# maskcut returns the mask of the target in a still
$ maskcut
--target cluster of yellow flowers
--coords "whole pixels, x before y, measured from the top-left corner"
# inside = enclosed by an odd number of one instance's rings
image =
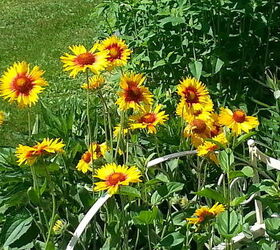
[[[177,107],[176,113],[184,119],[187,125],[184,131],[184,137],[190,137],[192,143],[197,149],[197,154],[200,156],[207,156],[216,162],[218,162],[214,151],[218,149],[220,144],[226,146],[228,142],[224,131],[223,126],[226,126],[231,129],[233,134],[239,135],[243,132],[247,133],[252,129],[258,126],[259,123],[256,117],[247,116],[245,112],[240,109],[233,111],[226,108],[221,108],[219,114],[214,112],[214,106],[206,86],[202,83],[194,78],[187,78],[182,80],[178,86],[178,93],[181,98],[180,102]]]

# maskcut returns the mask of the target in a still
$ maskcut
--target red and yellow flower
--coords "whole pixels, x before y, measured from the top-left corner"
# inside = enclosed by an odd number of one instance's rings
[[[89,50],[88,50],[82,45],[78,45],[70,46],[69,48],[73,54],[65,53],[65,55],[60,57],[61,61],[64,63],[63,68],[64,66],[64,71],[71,71],[70,74],[71,77],[76,77],[76,75],[80,72],[84,72],[88,69],[92,71],[94,74],[98,74],[108,66],[107,58],[108,56],[108,52],[106,51],[97,51],[97,50],[99,46],[100,45],[96,44]]]
[[[156,127],[157,125],[162,124],[168,119],[168,115],[165,114],[165,111],[159,111],[162,107],[162,105],[157,105],[153,112],[150,106],[146,106],[137,114],[130,117],[131,125],[131,129],[147,129],[149,134],[150,133],[155,133],[157,132]]]
[[[126,110],[130,108],[137,109],[138,109],[143,105],[150,105],[152,102],[152,95],[150,91],[146,87],[142,86],[143,82],[145,81],[145,77],[141,74],[137,74],[131,73],[129,74],[125,74],[121,77],[120,86],[122,90],[118,93],[119,97],[116,103],[118,104],[120,109],[122,110]]]
[[[197,80],[198,79],[188,77],[181,81],[177,88],[178,89],[178,93],[181,97],[181,101],[184,105],[186,109],[191,108],[194,110],[200,110],[211,111],[213,108],[213,104],[208,92],[208,91],[204,84]],[[183,113],[178,110],[176,111],[179,115]]]
[[[107,52],[109,56],[107,57],[108,65],[107,69],[113,69],[114,67],[127,65],[126,64],[128,59],[129,59],[130,55],[132,52],[128,47],[123,40],[114,35],[102,41],[99,47],[100,51],[105,51]]]
[[[108,146],[104,143],[100,144],[96,143],[92,143],[89,148],[82,156],[76,167],[78,171],[83,171],[81,172],[85,173],[89,171],[92,171],[92,167],[91,165],[93,161],[98,159],[102,157],[104,157],[105,154],[108,150]]]
[[[130,184],[131,183],[136,183],[141,182],[140,177],[141,177],[141,173],[139,169],[135,167],[134,166],[130,167],[123,165],[118,165],[114,163],[110,163],[105,165],[99,169],[96,170],[96,175],[93,176],[102,180],[101,182],[95,182],[94,192],[95,191],[107,190],[110,195],[116,194],[120,186],[126,186]]]
[[[212,219],[216,217],[219,214],[225,211],[225,207],[221,204],[216,203],[215,205],[210,208],[205,206],[206,207],[202,207],[196,210],[193,216],[196,216],[196,218],[187,218],[188,223],[193,224],[199,224],[207,222]]]
[[[19,145],[16,150],[16,156],[19,160],[17,161],[19,165],[25,164],[30,165],[30,166],[34,164],[39,157],[44,156],[52,155],[52,154],[64,152],[63,147],[65,146],[60,139],[50,139],[46,138],[41,142],[37,142],[37,144],[33,146],[31,146]]]
[[[31,71],[28,63],[23,61],[23,62],[14,63],[3,75],[0,80],[1,84],[0,85],[0,90],[1,96],[8,100],[11,103],[15,101],[19,103],[17,104],[22,107],[29,106],[37,102],[39,98],[38,94],[42,92],[44,89],[43,87],[49,85],[42,77],[45,71],[40,70],[38,66],[35,66]]]
[[[219,117],[219,123],[226,126],[231,129],[234,134],[239,135],[244,131],[246,133],[255,128],[259,125],[258,119],[256,117],[248,116],[246,114],[243,110],[239,109],[234,111],[232,111],[229,109],[225,108],[221,108],[221,111]]]

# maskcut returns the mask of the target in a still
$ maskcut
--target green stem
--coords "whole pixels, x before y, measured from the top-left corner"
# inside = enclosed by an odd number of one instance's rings
[[[29,108],[27,114],[28,112],[28,140],[30,143],[32,134],[31,127],[31,116]]]
[[[92,141],[91,133],[90,118],[90,112],[89,107],[90,103],[89,94],[89,90],[88,91],[87,89],[86,102],[86,111],[87,115],[88,131],[88,144],[87,142],[88,147],[89,147]],[[88,70],[86,70],[86,81],[88,88],[89,89],[89,77]]]
[[[121,139],[122,139],[124,124],[124,113],[125,112],[121,111],[121,119],[120,124],[121,128],[120,126],[120,131],[118,135],[116,148],[115,153],[115,159],[117,159],[118,152],[120,144]]]
[[[53,190],[51,190],[52,202],[53,207],[52,208],[52,214],[50,223],[46,242],[46,248],[48,244],[48,243],[50,239],[51,234],[54,223],[55,215],[56,208],[55,201],[55,197],[53,193]]]

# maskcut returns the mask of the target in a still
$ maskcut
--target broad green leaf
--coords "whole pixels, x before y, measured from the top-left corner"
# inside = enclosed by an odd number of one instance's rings
[[[222,193],[219,192],[210,188],[205,188],[202,190],[194,193],[196,194],[200,196],[201,196],[212,199],[216,201],[221,203],[225,203],[225,198]]]
[[[37,203],[38,205],[40,201],[40,197],[37,191],[32,187],[31,187],[27,190],[27,194],[28,198],[32,203],[37,205]]]
[[[171,233],[164,237],[161,242],[160,241],[161,246],[166,247],[171,247],[176,246],[184,242],[185,238],[186,237],[182,234],[178,232],[175,232]]]
[[[233,209],[229,214],[228,211],[226,211],[222,213],[217,216],[216,224],[215,224],[218,231],[224,238],[230,239],[235,236],[242,231],[242,226],[240,223],[241,221],[239,217]]]
[[[266,231],[269,236],[275,240],[280,241],[280,218],[269,218],[265,220]]]
[[[219,159],[220,165],[223,171],[227,173],[230,171],[231,167],[234,162],[234,156],[232,150],[228,149],[227,149],[225,150],[224,150],[220,152],[219,153],[218,157]]]
[[[157,218],[158,214],[158,208],[156,207],[155,206],[152,210],[148,211],[141,211],[138,216],[133,217],[134,224],[143,224],[145,225],[152,224],[155,219]]]
[[[254,176],[254,172],[253,168],[249,166],[246,166],[242,168],[241,172],[248,177],[253,177]]]
[[[30,217],[26,219],[19,219],[12,224],[9,228],[6,233],[6,236],[8,236],[3,246],[9,246],[17,240],[31,227],[32,223],[32,217]]]
[[[119,194],[122,195],[126,195],[132,197],[140,198],[141,196],[141,194],[139,190],[133,187],[129,186],[121,186],[119,190]]]
[[[242,202],[246,200],[247,196],[245,195],[243,196],[234,198],[230,203],[230,206],[234,206],[232,207],[240,205]]]
[[[199,80],[202,72],[202,63],[199,61],[194,61],[192,63],[191,61],[188,65],[191,73],[197,80]]]

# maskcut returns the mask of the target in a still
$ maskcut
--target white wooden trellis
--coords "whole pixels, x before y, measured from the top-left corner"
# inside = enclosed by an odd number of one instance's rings
[[[259,160],[266,164],[269,169],[275,169],[280,171],[280,161],[266,155],[259,150],[256,146],[254,140],[250,139],[248,142],[249,149],[250,163],[254,170],[253,183],[259,183],[259,175],[257,169],[257,160]],[[82,233],[92,218],[111,195],[106,194],[99,198],[99,199],[92,207],[84,217],[78,226],[74,233],[72,238],[67,246],[66,250],[73,250]],[[256,222],[250,229],[253,236],[255,238],[265,235],[265,226],[263,222],[262,205],[260,201],[254,199],[256,214]],[[185,151],[171,154],[160,157],[155,159],[148,162],[147,167],[150,167],[166,161],[188,155],[192,155],[197,153],[195,149],[194,151]],[[232,239],[232,243],[235,248],[241,246],[249,240],[244,233],[241,233]],[[222,250],[226,249],[226,243],[222,243],[211,249],[215,250]],[[252,201],[257,194],[254,194],[248,199],[242,203],[244,205]],[[218,181],[218,185],[223,181],[224,175],[221,175]]]
[[[252,180],[254,184],[259,183],[259,174],[257,168],[257,161],[259,160],[267,165],[268,170],[274,169],[280,171],[280,161],[268,156],[262,152],[258,149],[254,140],[250,139],[247,143],[249,148],[249,152],[250,162],[251,165],[254,169],[254,176]],[[255,205],[256,217],[256,223],[249,228],[254,238],[260,237],[265,235],[265,225],[263,221],[263,214],[262,205],[260,201],[254,200]],[[232,244],[235,249],[245,244],[251,240],[243,232],[232,238]],[[212,249],[215,250],[222,250],[226,249],[226,243],[222,243]],[[243,205],[247,204],[253,200],[256,195],[260,195],[257,192],[248,199],[242,203]]]

